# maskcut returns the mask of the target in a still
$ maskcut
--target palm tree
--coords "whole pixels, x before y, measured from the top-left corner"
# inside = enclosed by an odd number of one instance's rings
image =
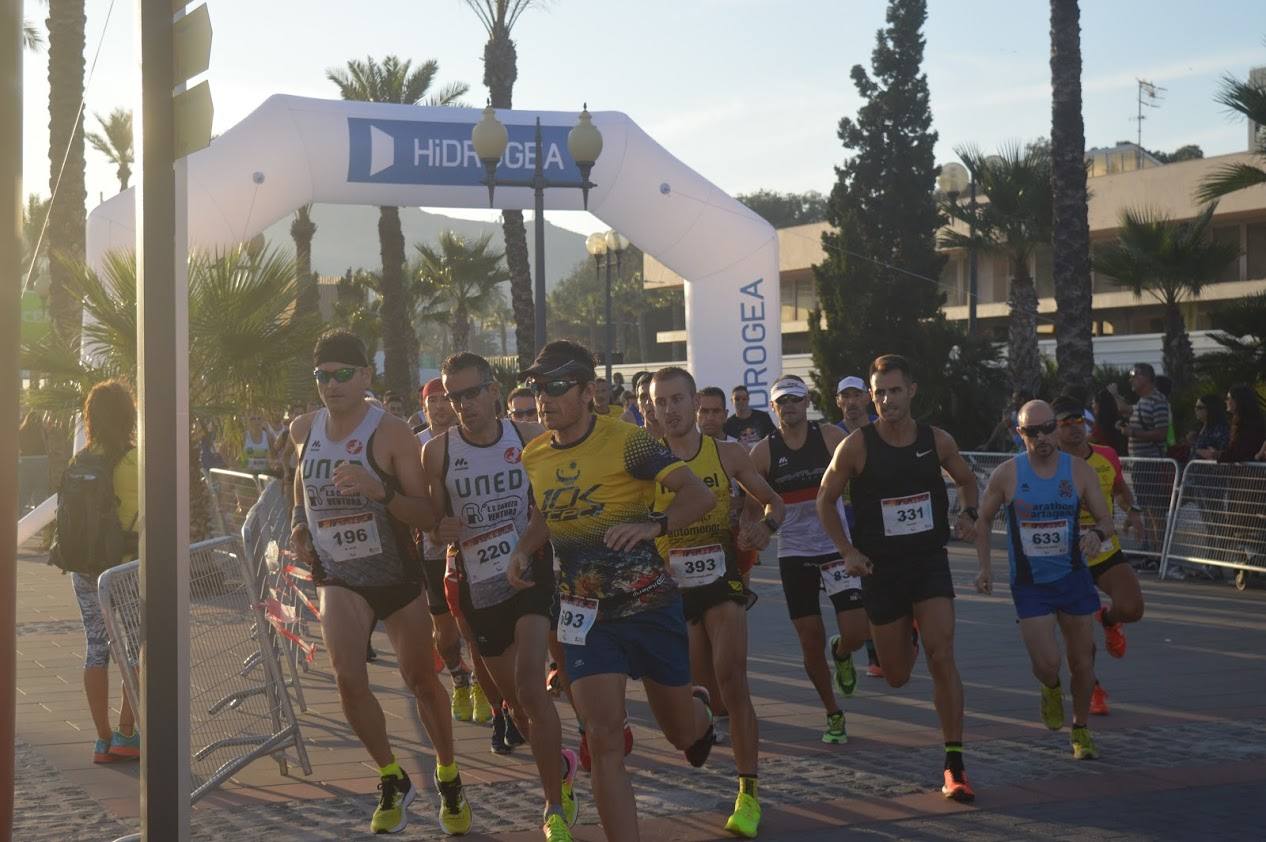
[[[43,199],[36,194],[30,194],[26,205],[23,209],[22,249],[21,267],[24,284],[29,274],[34,289],[39,290],[41,295],[47,295],[49,290],[48,243],[40,244],[39,253],[35,251],[49,211],[49,199]]]
[[[1206,178],[1195,195],[1200,201],[1209,202],[1231,193],[1254,186],[1266,184],[1266,131],[1259,127],[1266,126],[1266,85],[1239,80],[1227,75],[1223,80],[1216,100],[1259,126],[1255,147],[1260,166],[1242,162],[1221,166]]]
[[[1079,3],[1075,0],[1050,0],[1052,107],[1051,139],[1053,284],[1056,303],[1056,356],[1062,381],[1067,386],[1087,387],[1092,383],[1094,360],[1091,323],[1092,296],[1084,126],[1082,111]]]
[[[413,347],[404,290],[405,243],[397,207],[380,207],[379,232],[382,266],[381,285],[383,317],[384,375],[387,388],[400,394],[415,394],[417,390],[417,354],[410,354]],[[327,70],[327,78],[337,86],[345,100],[406,104],[455,105],[469,89],[463,83],[450,83],[428,98],[428,93],[438,71],[438,63],[431,59],[414,70],[411,62],[390,54],[380,63],[370,56],[364,61],[350,60],[345,67]]]
[[[1165,327],[1163,339],[1163,362],[1166,373],[1179,385],[1189,382],[1193,370],[1194,356],[1180,306],[1184,300],[1198,295],[1203,285],[1214,280],[1220,272],[1239,257],[1239,245],[1212,240],[1209,232],[1217,203],[1211,203],[1194,219],[1176,222],[1155,211],[1127,209],[1122,213],[1117,240],[1097,253],[1093,262],[1095,270],[1132,289],[1138,298],[1145,292],[1164,305]]]
[[[513,87],[517,78],[517,48],[510,34],[520,16],[530,7],[543,5],[542,0],[464,0],[479,19],[489,37],[484,48],[484,82],[489,92],[489,102],[495,108],[512,108]],[[523,212],[519,210],[506,210],[502,212],[504,241],[510,276],[511,305],[514,313],[516,345],[520,364],[524,369],[530,365],[535,353],[533,291]]]
[[[226,428],[237,426],[241,406],[282,406],[287,398],[290,362],[308,351],[321,327],[318,320],[292,317],[296,281],[293,261],[270,249],[254,257],[242,246],[219,256],[193,255],[189,263],[189,403],[193,415],[218,417]],[[136,259],[132,252],[107,253],[100,275],[82,264],[70,265],[70,290],[82,299],[92,319],[83,336],[94,352],[91,360],[81,359],[77,349],[54,331],[22,346],[22,367],[31,370],[42,384],[26,394],[30,406],[43,411],[63,429],[69,429],[89,389],[104,378],[118,376],[136,383],[137,361]],[[205,533],[209,503],[202,497],[197,441],[190,441],[191,526],[195,539]]]
[[[49,147],[51,204],[46,236],[49,252],[67,259],[53,261],[50,270],[50,312],[54,328],[67,342],[77,346],[81,320],[81,306],[68,289],[73,282],[74,264],[85,258],[85,163],[81,104],[84,94],[85,0],[49,0],[47,21],[49,70]]]
[[[319,298],[315,275],[313,274],[311,262],[311,246],[318,226],[311,219],[312,204],[308,203],[297,209],[290,227],[290,233],[295,245],[297,286],[295,312],[302,315],[314,314],[318,312]]]
[[[1266,291],[1224,303],[1212,311],[1212,326],[1216,332],[1210,336],[1222,348],[1218,351],[1202,355],[1198,362],[1199,370],[1223,388],[1239,382],[1266,382]]]
[[[122,108],[115,108],[106,119],[99,114],[94,115],[102,129],[102,133],[88,132],[85,139],[115,166],[121,192],[127,190],[132,170],[133,158],[133,116],[130,110]]]
[[[22,30],[22,43],[24,48],[33,51],[37,50],[44,45],[43,35],[38,26],[29,21],[24,20]]]
[[[433,292],[438,308],[448,313],[454,351],[469,351],[472,317],[491,316],[504,304],[499,285],[510,279],[502,264],[504,254],[490,251],[491,234],[487,234],[472,243],[450,231],[444,231],[439,238],[438,249],[420,243],[415,245],[420,257],[416,273],[424,288]]]
[[[976,239],[954,230],[946,230],[941,236],[941,246],[966,249],[973,246],[983,252],[1004,255],[1009,259],[1011,275],[1009,295],[1008,363],[1013,389],[1036,394],[1041,384],[1041,364],[1036,331],[1038,298],[1029,265],[1038,248],[1051,243],[1053,210],[1050,157],[1042,146],[1032,145],[1025,149],[1013,144],[1002,148],[999,155],[987,157],[974,148],[960,148],[955,151],[976,177],[979,190],[988,198],[978,203],[974,212],[970,206],[948,201],[942,204],[944,212],[952,218],[974,226]]]

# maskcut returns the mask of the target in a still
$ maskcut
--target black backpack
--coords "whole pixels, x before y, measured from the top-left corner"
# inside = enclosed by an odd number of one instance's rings
[[[58,497],[55,538],[50,551],[49,563],[66,572],[75,572],[94,579],[103,571],[122,562],[126,552],[135,551],[137,535],[134,531],[124,529],[118,519],[118,499],[114,490],[113,473],[122,457],[111,458],[97,452],[85,450],[73,457],[63,475]]]

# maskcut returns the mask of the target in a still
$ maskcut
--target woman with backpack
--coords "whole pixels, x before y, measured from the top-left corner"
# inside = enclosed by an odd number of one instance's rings
[[[125,693],[122,698],[117,730],[111,730],[109,703],[109,654],[108,637],[97,587],[97,576],[106,568],[135,558],[134,530],[138,511],[139,464],[134,442],[136,411],[131,389],[121,381],[111,380],[94,385],[85,401],[83,414],[87,445],[68,468],[62,486],[67,497],[79,493],[86,504],[74,507],[78,512],[90,511],[92,492],[75,492],[70,486],[96,480],[88,467],[98,463],[111,467],[113,515],[121,528],[123,539],[99,540],[97,547],[81,548],[73,553],[80,558],[71,558],[63,518],[64,506],[59,505],[58,540],[61,552],[54,555],[54,563],[72,572],[73,585],[85,630],[86,646],[83,683],[97,735],[93,756],[95,764],[140,758],[140,735],[135,729],[135,716]],[[83,529],[90,532],[92,524],[83,524]],[[103,552],[109,557],[104,559],[94,558]],[[112,529],[98,532],[120,534]],[[85,561],[84,554],[94,557]]]

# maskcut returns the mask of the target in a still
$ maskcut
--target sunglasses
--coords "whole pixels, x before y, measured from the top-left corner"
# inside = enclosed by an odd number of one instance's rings
[[[529,409],[517,410],[512,410],[511,413],[512,417],[516,419],[525,420],[531,418],[535,418],[537,415],[537,411],[534,407]]]
[[[447,392],[445,396],[450,403],[456,405],[468,400],[472,400],[477,397],[484,389],[490,385],[493,381],[485,381],[481,383],[463,390],[451,391]]]
[[[1062,418],[1058,419],[1058,425],[1061,427],[1073,427],[1081,425],[1084,425],[1085,421],[1084,417],[1078,416],[1072,416],[1070,417]]]
[[[349,382],[356,374],[358,369],[354,367],[345,367],[330,371],[315,369],[313,375],[317,382],[323,385],[327,384],[332,380],[341,383]]]
[[[1031,425],[1021,426],[1019,430],[1022,436],[1029,438],[1035,438],[1040,435],[1049,435],[1055,432],[1058,423],[1054,420],[1052,420],[1039,425]]]
[[[564,379],[544,381],[533,380],[529,383],[528,387],[534,395],[539,396],[543,394],[552,397],[559,397],[565,394],[572,388],[580,384],[580,381]]]
[[[805,397],[792,395],[784,395],[775,400],[775,405],[782,406],[792,403],[798,404],[805,400]]]

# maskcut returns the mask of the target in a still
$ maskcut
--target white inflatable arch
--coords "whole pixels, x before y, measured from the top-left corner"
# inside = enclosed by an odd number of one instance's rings
[[[473,208],[487,208],[488,194],[469,133],[482,114],[479,110],[333,101],[275,95],[208,147],[188,157],[188,242],[190,249],[211,250],[243,242],[306,203]],[[782,370],[777,239],[771,225],[675,158],[622,113],[601,111],[592,115],[605,143],[593,171],[588,210],[688,281],[685,287],[688,362],[700,385],[749,385],[753,406],[766,406],[768,386]],[[505,111],[498,113],[511,138],[497,174],[506,177],[530,177],[535,160],[534,122],[541,117],[546,176],[579,180],[578,171],[567,150],[566,135],[576,121],[576,113]],[[90,265],[98,268],[106,251],[135,248],[134,193],[130,189],[96,207],[88,217],[87,254]],[[496,208],[531,209],[534,197],[527,188],[496,188]],[[580,190],[556,188],[545,192],[547,209],[581,210]]]

